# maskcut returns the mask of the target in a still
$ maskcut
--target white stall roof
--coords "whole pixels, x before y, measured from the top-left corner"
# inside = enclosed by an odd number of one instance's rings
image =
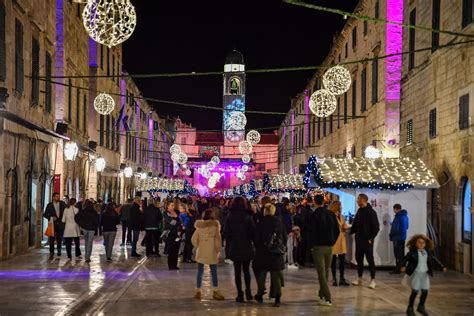
[[[294,190],[304,190],[306,189],[303,182],[303,175],[299,174],[277,174],[271,175],[270,173],[269,178],[270,189],[279,191]]]
[[[327,159],[321,158],[317,158],[318,165],[321,178],[321,187],[325,184],[362,183],[368,184],[369,183],[390,184],[394,185],[403,184],[409,184],[416,188],[438,188],[439,184],[432,173],[420,159],[402,158],[381,158],[377,159],[361,158],[331,158]]]

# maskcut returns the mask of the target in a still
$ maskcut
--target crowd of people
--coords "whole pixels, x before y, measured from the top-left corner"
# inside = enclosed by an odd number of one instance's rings
[[[358,210],[349,221],[343,215],[341,201],[329,201],[324,195],[310,195],[298,201],[284,198],[279,201],[269,195],[250,200],[239,196],[232,199],[197,197],[160,199],[159,197],[144,199],[138,196],[122,205],[116,205],[112,200],[107,203],[85,199],[78,202],[73,198],[62,201],[58,193],[54,193],[52,202],[47,205],[43,216],[50,222],[46,233],[49,237],[50,259],[54,258],[56,245],[57,255],[61,256],[62,244],[64,240],[68,259],[72,259],[72,245],[74,241],[76,258],[81,258],[80,237],[84,235],[85,261],[90,263],[94,238],[102,236],[107,260],[112,261],[117,229],[120,223],[122,231],[121,247],[130,247],[130,257],[141,258],[137,246],[142,235],[141,245],[146,249],[144,254],[148,257],[166,255],[169,270],[179,270],[180,255],[183,263],[197,263],[197,270],[195,299],[202,299],[201,289],[205,264],[210,268],[214,300],[225,300],[218,286],[218,264],[222,258],[227,263],[233,262],[237,302],[252,301],[262,302],[266,292],[274,302],[274,306],[280,306],[284,281],[283,269],[296,269],[303,266],[315,266],[319,282],[318,302],[324,306],[332,306],[332,299],[328,279],[331,270],[332,286],[350,286],[351,282],[345,279],[347,232],[354,235],[358,279],[351,283],[355,286],[363,286],[364,257],[367,261],[370,274],[369,288],[376,289],[376,273],[373,250],[375,239],[379,231],[379,220],[366,195],[361,193],[357,199]],[[407,244],[409,250],[406,256],[404,249],[408,227],[408,213],[398,204],[394,204],[395,217],[391,229],[390,238],[393,242],[396,267],[391,273],[407,272],[403,282],[412,288],[407,314],[414,315],[413,305],[418,291],[422,291],[417,311],[426,315],[425,303],[429,287],[429,277],[436,266],[444,268],[434,255],[432,242],[425,235],[415,235]],[[252,274],[257,283],[257,292],[253,296],[251,284]],[[266,286],[266,277],[269,272],[271,281],[269,292]],[[339,280],[337,276],[337,267],[339,267]]]

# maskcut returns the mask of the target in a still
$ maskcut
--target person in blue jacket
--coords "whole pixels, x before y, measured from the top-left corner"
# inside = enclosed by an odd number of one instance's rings
[[[399,274],[402,263],[404,256],[404,248],[408,229],[409,225],[409,220],[407,211],[399,204],[394,204],[393,208],[395,215],[395,217],[391,225],[390,236],[390,241],[393,241],[394,254],[396,261],[396,266],[394,270],[389,273],[394,274]]]

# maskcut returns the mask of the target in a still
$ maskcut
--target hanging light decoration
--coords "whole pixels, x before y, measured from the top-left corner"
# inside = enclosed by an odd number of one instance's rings
[[[180,153],[181,151],[181,146],[177,144],[173,144],[170,148],[170,150],[169,148],[171,154]]]
[[[188,161],[188,157],[185,153],[181,152],[178,155],[177,162],[182,165],[183,164],[184,164]]]
[[[247,172],[249,169],[248,165],[243,165],[242,167],[242,171]]]
[[[124,169],[123,173],[126,178],[129,178],[133,176],[133,169],[131,167],[128,167],[124,168]]]
[[[321,89],[313,93],[310,99],[309,107],[313,114],[319,117],[327,117],[335,111],[337,107],[337,101],[335,96],[327,90]]]
[[[132,34],[136,26],[137,19],[135,9],[129,0],[95,0],[93,1],[88,1],[82,13],[83,24],[90,37],[95,41],[105,46],[112,47],[120,44],[127,40]]]
[[[187,169],[185,172],[186,175],[189,176],[190,176],[192,172],[190,171],[192,170]]]
[[[261,139],[261,137],[260,133],[256,130],[252,130],[248,132],[246,136],[246,139],[250,144],[255,145],[259,143]]]
[[[144,173],[139,174],[140,179],[143,180],[147,179],[147,173],[143,172]]]
[[[218,165],[220,163],[220,159],[219,156],[214,156],[211,158],[211,162],[212,162],[216,165]]]
[[[64,156],[66,161],[73,161],[75,160],[79,150],[78,145],[74,142],[67,142],[64,146]]]
[[[350,89],[351,81],[351,75],[349,71],[344,67],[340,66],[336,66],[331,68],[324,74],[323,79],[323,84],[326,90],[335,95],[342,95]]]
[[[105,159],[101,157],[102,158],[98,158],[95,162],[96,170],[97,172],[101,172],[105,169],[106,165],[106,163]]]
[[[171,160],[175,162],[177,162],[181,153],[182,152],[177,152],[179,153],[173,153],[171,156]]]
[[[247,141],[243,141],[239,143],[239,149],[240,153],[244,155],[248,155],[252,152],[253,148],[252,144]]]
[[[215,168],[216,166],[216,164],[212,161],[211,161],[207,163],[206,166],[208,170],[211,170]]]
[[[228,125],[229,129],[238,130],[244,129],[247,123],[247,120],[245,114],[242,112],[236,111],[234,111],[230,113],[229,119],[229,123]]]
[[[247,163],[249,163],[251,159],[249,155],[248,154],[244,154],[242,157],[242,162]]]
[[[114,100],[109,94],[105,93],[99,93],[94,100],[94,107],[97,112],[102,115],[108,115],[112,113],[115,107],[115,102]]]
[[[372,145],[370,145],[366,147],[364,151],[364,156],[367,158],[372,159],[376,159],[381,158],[382,154],[381,151],[374,146]]]

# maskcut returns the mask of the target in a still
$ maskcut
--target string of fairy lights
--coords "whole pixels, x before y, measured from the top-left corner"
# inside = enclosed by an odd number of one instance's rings
[[[328,185],[345,183],[366,184],[380,188],[395,182],[399,184],[395,189],[404,189],[412,186],[414,182],[424,185],[432,185],[433,178],[422,162],[415,162],[403,159],[396,163],[392,160],[377,159],[379,154],[368,146],[366,154],[369,158],[319,161],[314,156],[309,159],[306,175],[277,175],[267,176],[262,182],[262,191],[267,186],[277,192],[284,190],[303,190],[307,185],[311,174],[315,175],[321,182],[323,177]],[[137,24],[137,18],[135,9],[130,0],[98,0],[86,2],[82,15],[84,27],[89,36],[98,43],[110,47],[122,44],[133,34]],[[392,56],[418,52],[431,49],[432,47],[405,52],[330,65],[248,70],[247,73],[266,73],[328,69],[323,76],[323,88],[316,91],[310,96],[309,108],[316,117],[325,118],[331,115],[337,108],[337,96],[343,94],[349,90],[351,83],[351,74],[343,65],[353,64],[387,58]],[[361,20],[396,25],[402,27],[474,39],[474,35],[457,32],[401,23],[360,14],[356,12],[349,12],[294,0],[283,0],[284,3],[336,14]],[[144,177],[139,174],[137,185],[142,190],[161,190],[181,192],[186,191],[186,181]],[[257,130],[250,130],[238,146],[244,164],[237,174],[240,179],[244,181],[253,146],[260,142],[261,136]],[[100,115],[109,115],[115,110],[115,102],[113,96],[125,97],[119,93],[100,92],[94,99],[94,108]],[[223,175],[212,171],[220,162],[219,156],[214,156],[199,172],[209,180],[208,186],[213,188]],[[245,133],[246,117],[244,113],[234,110],[230,115],[228,128],[236,133]],[[213,72],[197,73],[186,73],[134,75],[121,74],[122,79],[126,76],[140,78],[221,75],[223,72]],[[188,157],[178,144],[173,144],[170,149],[171,159],[181,166],[186,166]],[[225,110],[218,107],[140,97],[134,97],[154,102],[171,104],[210,110]],[[66,85],[51,79],[76,78],[111,78],[117,75],[73,76],[41,77],[33,78],[59,85]],[[74,160],[78,152],[78,145],[69,141],[64,145],[65,160]],[[261,186],[254,181],[241,187],[240,192],[247,193],[258,190]],[[95,161],[96,170],[100,172],[106,168],[105,158],[99,157]],[[245,111],[254,114],[287,115],[287,113],[266,111]],[[471,43],[473,40],[454,42],[438,46],[440,48]],[[133,177],[133,170],[129,166],[123,171],[126,177]],[[386,174],[376,170],[390,170],[393,174]],[[355,174],[356,170],[365,170],[366,174]],[[93,90],[89,88],[74,86],[78,89]],[[184,167],[186,175],[190,175],[190,170]]]

